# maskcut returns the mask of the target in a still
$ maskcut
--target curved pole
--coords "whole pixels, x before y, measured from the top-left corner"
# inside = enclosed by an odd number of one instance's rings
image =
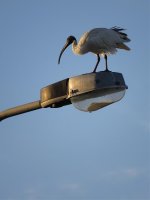
[[[9,117],[10,117],[24,113],[28,112],[42,108],[41,105],[41,103],[39,99],[38,101],[36,101],[22,105],[12,108],[5,110],[1,112],[0,113],[0,121],[1,121]]]

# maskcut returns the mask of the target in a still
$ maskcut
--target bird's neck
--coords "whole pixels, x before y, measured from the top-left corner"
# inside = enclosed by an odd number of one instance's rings
[[[78,47],[77,40],[74,40],[72,44],[72,49],[75,54],[78,54]]]

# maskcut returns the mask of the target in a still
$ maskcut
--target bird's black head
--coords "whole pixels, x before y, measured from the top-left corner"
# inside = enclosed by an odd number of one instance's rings
[[[66,41],[66,43],[62,49],[59,56],[58,63],[59,65],[61,57],[66,48],[75,41],[76,41],[76,38],[73,36],[69,36]]]
[[[75,42],[76,38],[73,36],[69,36],[66,41],[66,44],[70,44],[69,45],[73,43],[74,40]]]

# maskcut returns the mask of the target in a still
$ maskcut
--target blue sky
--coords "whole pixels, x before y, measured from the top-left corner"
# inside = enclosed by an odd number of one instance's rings
[[[59,1],[43,0],[0,0],[0,72],[0,111],[14,106],[38,100],[40,89],[45,86],[63,79],[92,71],[96,61],[96,57],[90,53],[83,56],[74,56],[69,47],[63,57],[60,65],[56,65],[61,48],[69,35],[74,35],[78,40],[84,32],[97,27],[106,27],[119,26],[127,29],[126,32],[131,40],[128,44],[132,50],[128,52],[120,50],[117,54],[109,57],[108,62],[110,70],[122,73],[129,88],[121,101],[93,113],[85,113],[77,110],[71,105],[56,109],[43,109],[4,120],[0,124],[0,200],[81,200],[146,200],[150,199],[150,154],[149,146],[150,142],[150,103],[149,61],[150,43],[149,39],[150,29],[150,4],[148,0],[128,0],[124,1],[120,0],[107,1],[97,0],[88,1],[78,0],[74,1],[68,0]],[[104,62],[102,58],[98,70],[104,70]]]

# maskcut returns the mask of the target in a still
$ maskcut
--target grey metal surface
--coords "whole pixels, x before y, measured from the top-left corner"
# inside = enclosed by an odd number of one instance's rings
[[[45,87],[40,90],[40,95],[41,105],[43,108],[50,107],[60,107],[66,105],[71,104],[70,100],[68,98],[67,100],[68,92],[68,80],[70,79],[66,78],[68,79],[63,80],[47,86]]]
[[[79,95],[95,90],[101,89],[101,90],[113,88],[125,88],[127,87],[125,84],[123,77],[121,73],[113,72],[107,72],[103,71],[105,72],[101,72],[85,74],[78,76],[70,78],[69,81],[68,86],[69,90],[69,94],[68,98]]]
[[[40,109],[41,107],[40,101],[36,101],[34,102],[33,102],[22,105],[12,108],[5,110],[1,112],[0,113],[0,121],[6,119],[6,118],[21,114],[35,110]]]

